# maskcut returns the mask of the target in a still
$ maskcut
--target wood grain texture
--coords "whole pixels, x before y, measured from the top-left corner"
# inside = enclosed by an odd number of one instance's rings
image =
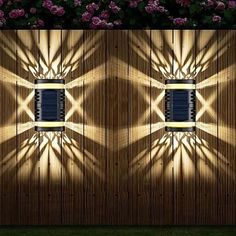
[[[236,127],[235,107],[236,101],[236,31],[195,30],[136,30],[128,31],[38,30],[28,31],[0,31],[0,225],[174,225],[217,225],[236,224],[236,153],[235,149]],[[195,133],[167,133],[164,129],[164,80],[174,78],[180,79],[192,78],[196,80],[197,108],[197,128]],[[35,78],[63,78],[66,82],[66,132],[35,133],[34,128],[34,91],[33,86]]]
[[[17,159],[18,158],[17,133],[17,115],[16,111],[17,107],[17,100],[16,96],[17,90],[17,76],[16,78],[17,70],[16,43],[16,31],[2,31],[1,34],[1,84],[2,86],[1,95],[1,165],[1,216],[2,224],[17,224],[19,221],[18,217],[19,213],[18,196]]]

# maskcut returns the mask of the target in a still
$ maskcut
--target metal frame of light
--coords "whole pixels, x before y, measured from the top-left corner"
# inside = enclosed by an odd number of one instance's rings
[[[61,79],[39,79],[35,81],[35,131],[65,131],[64,121],[65,123],[65,81]]]
[[[185,79],[177,79],[173,80],[166,80],[165,83],[166,84],[165,91],[165,130],[169,132],[191,132],[195,131],[196,107],[195,80]]]

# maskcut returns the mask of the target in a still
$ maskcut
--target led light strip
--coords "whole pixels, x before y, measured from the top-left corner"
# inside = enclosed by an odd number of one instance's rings
[[[35,89],[64,89],[65,87],[65,85],[64,84],[50,83],[43,83],[39,84],[35,84]]]
[[[196,86],[195,84],[166,84],[165,87],[166,85],[165,89],[189,89],[193,90],[197,87]]]
[[[187,128],[192,127],[196,125],[196,122],[165,122],[165,126],[167,127],[176,128]]]
[[[42,127],[61,127],[65,125],[65,123],[63,122],[59,122],[55,121],[57,122],[51,121],[53,122],[47,122],[42,121],[38,122],[35,122],[35,126]]]

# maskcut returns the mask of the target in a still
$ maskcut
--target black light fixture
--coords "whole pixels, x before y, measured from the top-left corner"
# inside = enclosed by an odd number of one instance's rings
[[[61,79],[39,79],[35,81],[35,131],[64,131],[65,127],[64,128],[65,114],[65,91],[64,87],[65,81]]]
[[[165,130],[172,132],[191,132],[195,131],[196,104],[195,97],[196,97],[195,90],[195,80],[185,79],[176,79],[174,80],[166,80],[165,82],[166,86],[165,91]]]

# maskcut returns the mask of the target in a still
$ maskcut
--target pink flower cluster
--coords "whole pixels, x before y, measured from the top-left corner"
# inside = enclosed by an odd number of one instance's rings
[[[212,21],[215,23],[220,23],[221,21],[221,17],[217,15],[215,15],[212,17]]]
[[[74,6],[76,7],[81,6],[82,3],[81,0],[74,0]]]
[[[210,8],[214,8],[216,10],[222,11],[226,9],[228,5],[229,10],[230,9],[232,9],[236,8],[236,0],[229,0],[227,6],[226,3],[222,1],[212,0],[208,0],[204,2],[201,5],[204,7]],[[213,15],[212,20],[213,23],[220,23],[222,21],[222,17],[218,15],[214,14],[216,15]]]
[[[182,6],[189,6],[191,2],[191,0],[176,0],[176,3],[180,4]]]
[[[9,17],[13,19],[20,18],[18,17],[23,17],[25,14],[25,10],[23,9],[14,9],[9,12]]]
[[[109,7],[113,13],[118,13],[119,12],[121,8],[117,6],[115,2],[113,1],[111,1],[109,5]]]
[[[141,2],[144,0],[130,0],[129,3],[129,7],[131,8],[135,8],[139,5],[137,4]]]
[[[5,18],[4,17],[4,13],[1,9],[0,11],[0,27],[2,27],[6,22]]]
[[[236,0],[229,0],[227,4],[226,3],[222,1],[212,0],[207,0],[205,1],[201,4],[201,5],[205,7],[211,8],[215,8],[215,10],[225,10],[227,7],[231,9],[236,8]]]
[[[236,20],[235,16],[236,8],[236,0],[146,0],[56,0],[39,0],[35,1],[23,0],[0,0],[0,27],[41,28],[61,28],[66,27],[102,29],[119,28],[129,28],[134,26],[135,28],[156,27],[165,27],[169,28],[190,27],[196,28],[203,27],[212,28],[213,24],[218,28],[226,28],[231,27],[236,28]]]
[[[61,6],[54,5],[52,1],[50,0],[44,0],[43,3],[43,5],[42,6],[47,9],[51,12],[51,14],[59,16],[63,16],[65,13],[65,11],[63,7]]]
[[[33,14],[34,14],[38,11],[37,10],[35,7],[31,7],[30,9],[30,13]]]
[[[111,12],[116,14],[117,13],[121,10],[120,9],[116,4],[114,1],[111,1],[109,5],[107,10],[103,10],[100,14],[96,14],[100,7],[99,6],[99,5],[93,2],[87,5],[86,6],[86,10],[82,15],[82,21],[90,23],[90,28],[95,29],[99,28],[100,29],[109,29],[113,28],[114,25],[118,26],[122,23],[121,22],[120,20],[116,20],[113,22],[109,22],[110,15],[109,8]]]
[[[228,2],[228,7],[229,9],[233,9],[236,8],[236,0],[231,0],[229,1]]]
[[[187,18],[174,18],[173,20],[173,24],[178,26],[182,26],[186,24],[187,22]]]
[[[89,22],[93,16],[94,14],[99,8],[98,4],[95,3],[91,3],[87,5],[86,8],[87,12],[86,10],[82,15],[82,21],[87,22]]]
[[[163,13],[168,11],[162,6],[158,4],[160,4],[159,0],[149,0],[147,6],[145,8],[146,12],[150,14],[155,13],[153,12],[158,12]]]

